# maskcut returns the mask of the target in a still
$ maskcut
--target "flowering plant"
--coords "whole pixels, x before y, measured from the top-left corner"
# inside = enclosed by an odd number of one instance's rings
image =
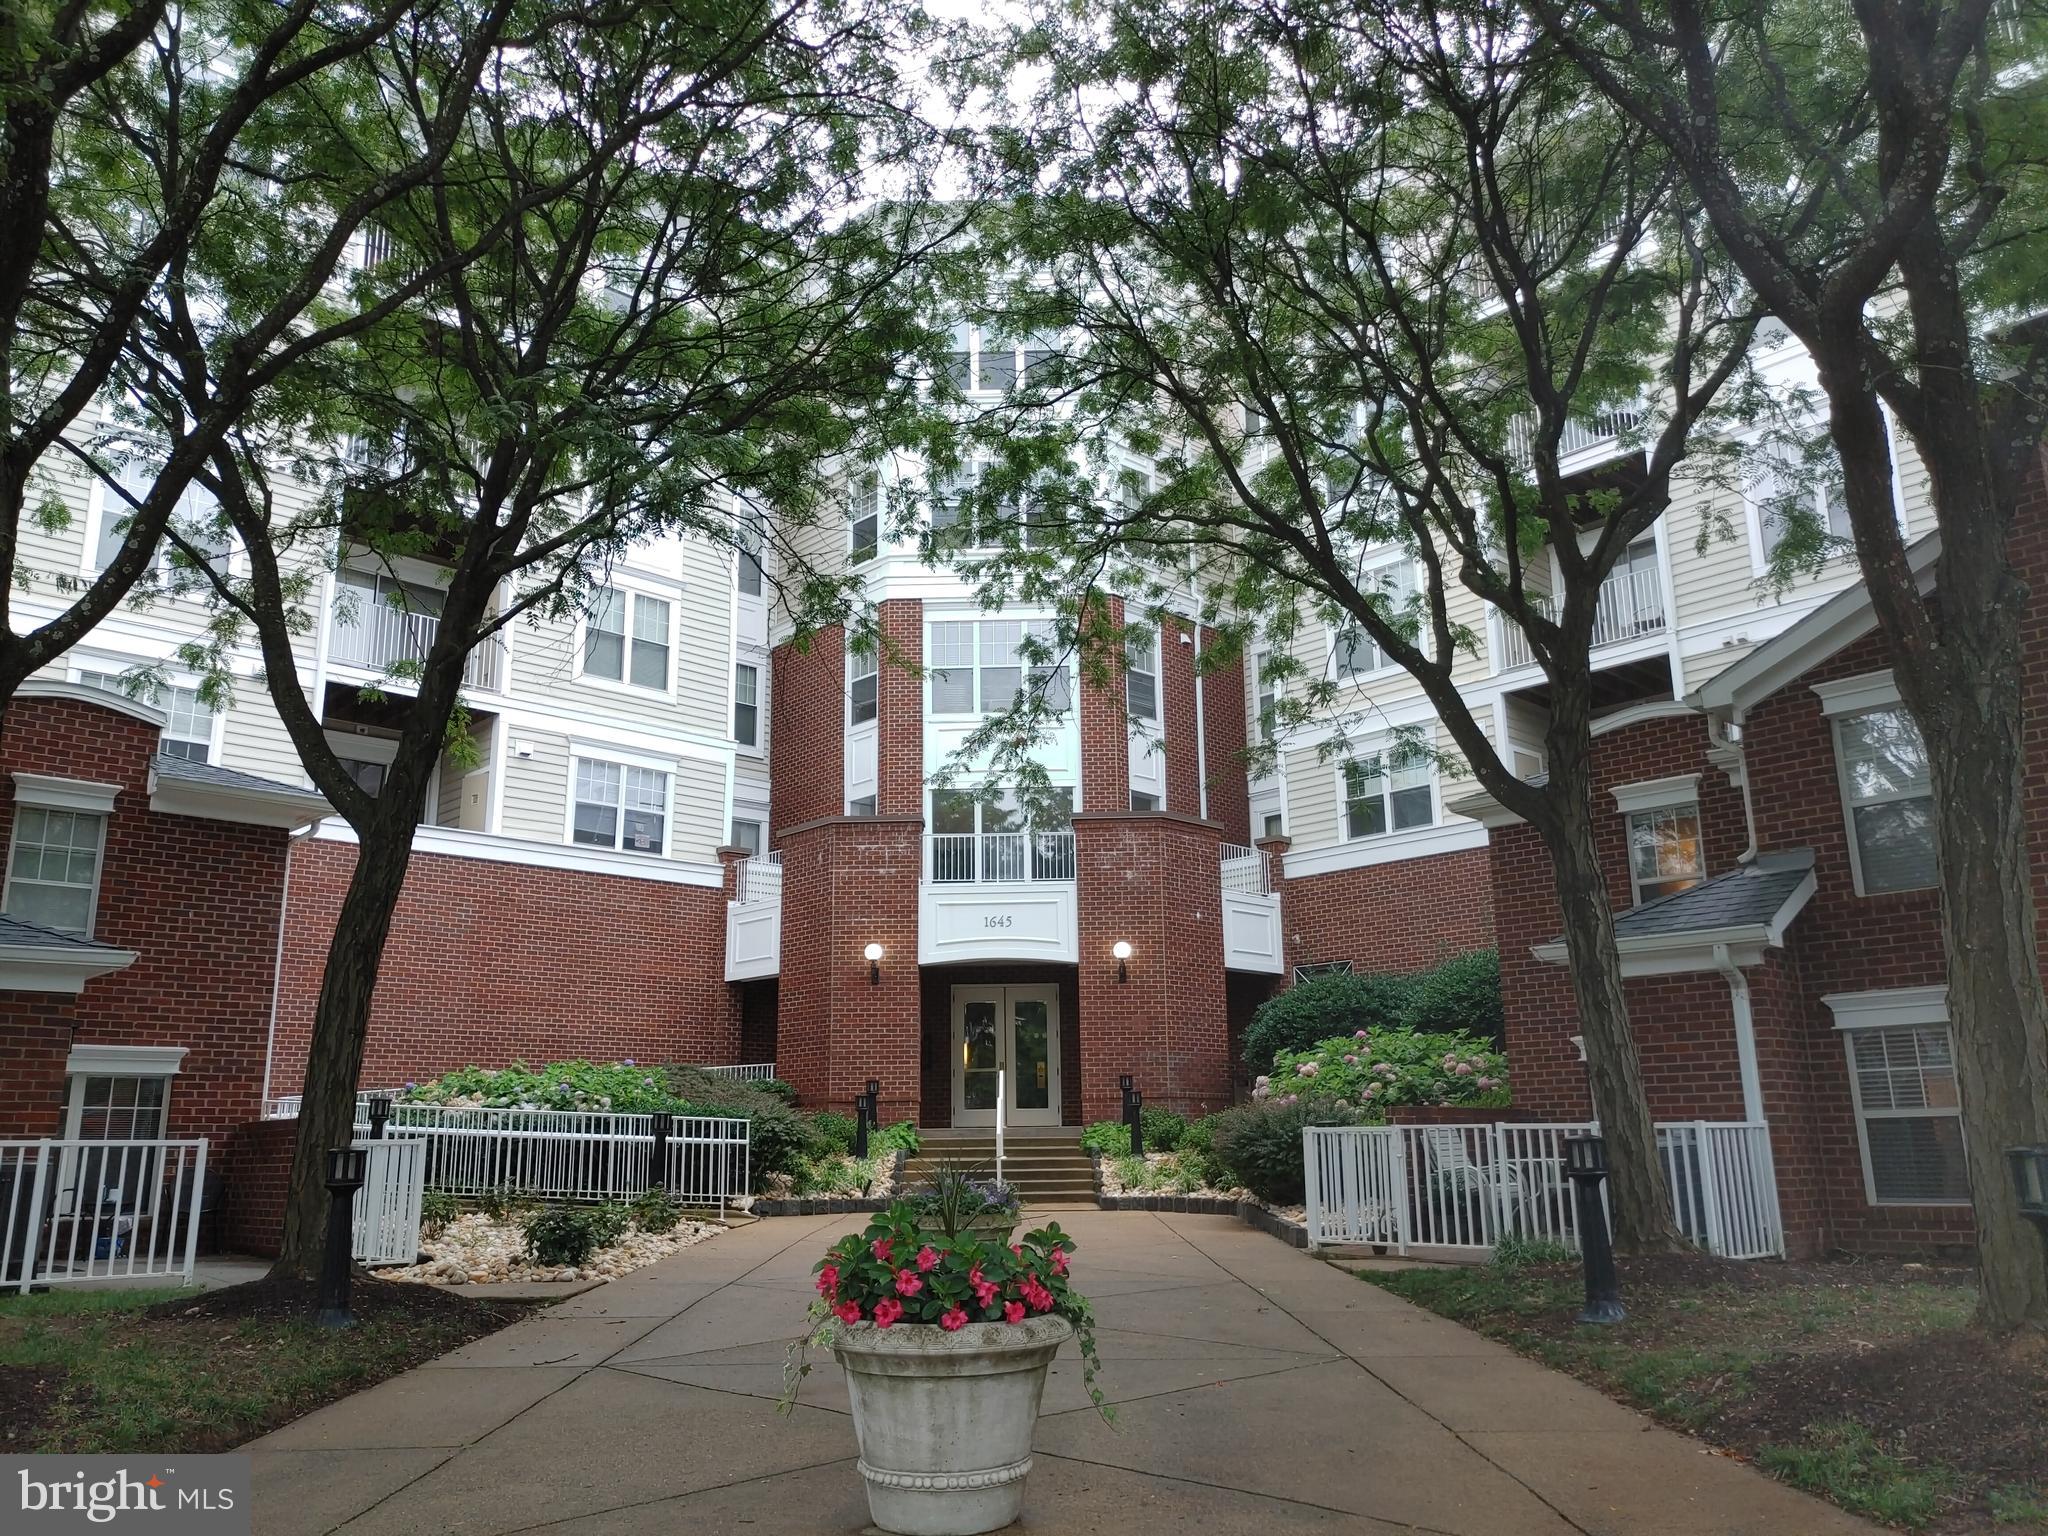
[[[786,1367],[785,1411],[792,1406],[802,1379],[810,1369],[804,1355],[810,1345],[829,1347],[850,1327],[871,1325],[882,1330],[905,1324],[935,1326],[950,1333],[976,1323],[1017,1324],[1035,1316],[1058,1315],[1074,1327],[1089,1396],[1106,1419],[1111,1416],[1094,1382],[1098,1364],[1090,1303],[1069,1284],[1070,1257],[1077,1245],[1055,1222],[1025,1234],[1019,1242],[1007,1245],[966,1229],[949,1235],[917,1202],[900,1201],[877,1215],[864,1231],[841,1237],[814,1267],[818,1297],[810,1309],[811,1329],[792,1344]]]
[[[1311,1097],[1341,1101],[1345,1107],[1366,1111],[1397,1104],[1506,1105],[1509,1101],[1506,1060],[1488,1041],[1462,1032],[1359,1031],[1352,1035],[1333,1037],[1304,1050],[1277,1053],[1271,1074],[1260,1078],[1252,1091],[1254,1099],[1284,1104]]]

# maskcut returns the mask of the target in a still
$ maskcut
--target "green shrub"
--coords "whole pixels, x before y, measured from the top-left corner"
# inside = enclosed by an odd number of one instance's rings
[[[499,1071],[467,1066],[428,1083],[410,1084],[401,1096],[406,1102],[430,1104],[464,1103],[495,1107],[646,1113],[678,1109],[661,1069],[628,1061],[608,1065],[573,1059],[534,1069],[521,1061]]]
[[[1418,1033],[1464,1033],[1500,1044],[1505,1036],[1498,953],[1490,949],[1464,953],[1414,977],[1402,1021],[1405,1028]]]
[[[579,1206],[559,1204],[546,1206],[532,1213],[522,1226],[528,1254],[538,1264],[558,1266],[581,1266],[596,1252],[623,1237],[631,1219],[627,1208],[620,1205]]]
[[[1276,1205],[1299,1204],[1304,1198],[1303,1131],[1306,1126],[1354,1124],[1357,1115],[1327,1099],[1298,1098],[1290,1102],[1267,1101],[1226,1111],[1212,1118],[1211,1137],[1214,1157],[1232,1180],[1263,1200]]]
[[[1149,1151],[1169,1152],[1175,1150],[1181,1143],[1187,1123],[1183,1116],[1168,1110],[1145,1107],[1140,1112],[1144,1147]]]
[[[1414,983],[1406,977],[1336,973],[1305,979],[1258,1007],[1244,1037],[1243,1061],[1256,1073],[1268,1073],[1277,1053],[1303,1049],[1335,1036],[1355,1034],[1359,1030],[1381,1030],[1399,1027]]]
[[[1368,1032],[1365,1038],[1335,1038],[1303,1050],[1280,1052],[1269,1076],[1260,1076],[1253,1090],[1254,1099],[1282,1103],[1309,1096],[1341,1102],[1345,1107],[1375,1112],[1396,1104],[1500,1106],[1509,1103],[1506,1059],[1488,1041],[1462,1033],[1417,1034],[1396,1029]]]
[[[795,1086],[777,1077],[763,1080],[755,1080],[753,1085],[790,1106],[795,1106],[799,1097]]]
[[[914,1156],[921,1149],[921,1137],[917,1127],[913,1122],[906,1120],[872,1130],[870,1136],[870,1149],[872,1153],[901,1151]]]
[[[1213,1129],[1217,1116],[1213,1114],[1188,1122],[1182,1130],[1179,1140],[1179,1149],[1184,1153],[1206,1154],[1212,1150]]]
[[[435,1235],[447,1228],[461,1212],[460,1203],[452,1193],[437,1190],[424,1192],[421,1201],[421,1232],[423,1236]]]
[[[663,1188],[650,1188],[635,1198],[628,1208],[632,1224],[642,1231],[654,1234],[662,1234],[672,1231],[682,1217],[682,1208]]]
[[[822,1147],[843,1154],[850,1154],[855,1144],[857,1125],[855,1117],[830,1111],[821,1111],[813,1114],[810,1123]]]
[[[1088,1125],[1080,1137],[1082,1148],[1113,1157],[1130,1155],[1130,1135],[1128,1126],[1121,1121],[1103,1120]]]
[[[1577,1254],[1569,1247],[1556,1239],[1527,1237],[1511,1233],[1497,1239],[1492,1259],[1494,1266],[1504,1271],[1515,1271],[1528,1266],[1576,1262]]]
[[[477,1198],[480,1212],[493,1220],[501,1221],[533,1207],[536,1203],[534,1198],[511,1184],[497,1186]]]

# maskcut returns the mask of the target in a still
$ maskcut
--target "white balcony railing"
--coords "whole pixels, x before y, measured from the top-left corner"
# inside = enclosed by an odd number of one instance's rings
[[[1074,840],[1071,831],[1022,831],[983,833],[935,833],[927,836],[927,880],[934,884],[949,883],[1047,881],[1069,881],[1075,878]]]
[[[1271,893],[1270,863],[1265,851],[1251,846],[1226,843],[1221,845],[1221,883],[1224,892],[1245,895],[1267,895]]]
[[[1625,406],[1600,412],[1590,421],[1568,421],[1560,437],[1558,452],[1561,463],[1602,448],[1610,451],[1601,457],[1608,457],[1624,435],[1639,430],[1648,417],[1641,406]],[[1516,418],[1509,426],[1509,451],[1514,463],[1526,471],[1532,467],[1536,419],[1529,415]]]
[[[735,904],[741,906],[778,905],[781,899],[783,870],[781,850],[771,850],[740,861],[736,872]]]
[[[1660,573],[1652,567],[1615,572],[1603,583],[1598,601],[1591,643],[1594,649],[1665,631],[1669,622]],[[1535,659],[1526,634],[1510,620],[1502,616],[1500,671],[1512,671],[1532,664]],[[1554,616],[1554,605],[1546,600],[1535,604],[1548,616]]]
[[[364,600],[350,614],[334,613],[330,625],[329,660],[336,664],[382,672],[400,663],[424,661],[436,638],[440,621],[437,615],[401,609],[382,601]],[[484,691],[498,691],[502,681],[504,648],[500,637],[495,634],[471,651],[464,666],[464,686]]]

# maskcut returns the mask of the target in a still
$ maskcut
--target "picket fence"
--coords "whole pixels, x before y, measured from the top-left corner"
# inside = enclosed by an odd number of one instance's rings
[[[1589,1124],[1516,1124],[1488,1123],[1307,1128],[1304,1133],[1306,1221],[1310,1246],[1366,1245],[1406,1252],[1419,1248],[1488,1253],[1506,1236],[1577,1247],[1574,1193],[1563,1171],[1565,1139],[1597,1130]],[[1738,1260],[1782,1256],[1785,1248],[1767,1125],[1754,1122],[1685,1121],[1657,1124],[1657,1142],[1677,1227],[1708,1252]]]
[[[206,1179],[208,1142],[203,1139],[49,1139],[0,1141],[0,1284],[26,1292],[33,1287],[108,1280],[145,1280],[192,1283]]]

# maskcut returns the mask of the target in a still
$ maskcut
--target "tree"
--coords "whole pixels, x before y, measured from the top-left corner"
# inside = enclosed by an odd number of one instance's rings
[[[439,756],[465,743],[464,671],[471,653],[526,616],[571,619],[603,587],[610,562],[641,539],[678,533],[737,551],[749,545],[759,508],[776,508],[785,604],[801,626],[846,607],[848,586],[827,574],[801,571],[793,541],[816,516],[838,512],[816,471],[820,459],[880,451],[913,403],[910,360],[924,348],[915,275],[939,229],[920,214],[928,136],[895,69],[923,30],[916,11],[887,0],[745,7],[706,3],[577,12],[538,5],[470,104],[444,174],[388,210],[394,271],[420,267],[446,275],[351,345],[310,358],[290,376],[292,411],[242,426],[215,451],[204,475],[251,554],[247,580],[207,568],[222,617],[203,659],[217,669],[234,634],[253,629],[273,699],[311,777],[356,834],[358,856],[330,946],[314,1022],[279,1274],[310,1274],[323,1257],[323,1149],[349,1139],[375,981],[408,865],[419,806]],[[378,793],[360,788],[324,738],[320,708],[301,693],[292,646],[326,573],[346,559],[390,563],[407,554],[441,566],[436,631],[423,656],[397,664],[380,695],[401,735]],[[158,365],[202,393],[215,352],[201,316],[173,303]],[[417,132],[446,87],[431,73],[403,101]],[[883,159],[895,169],[894,200],[876,203],[868,167]],[[327,493],[302,506],[301,485],[349,466]]]
[[[1530,1],[1533,15],[1597,90],[1667,148],[1745,280],[1814,357],[1844,472],[1844,497],[1857,557],[1903,702],[1923,736],[1930,770],[1952,1023],[1982,1281],[1979,1320],[1995,1330],[2048,1327],[2048,1269],[2007,1176],[2006,1147],[2048,1141],[2048,1034],[2023,789],[2027,773],[2019,627],[2030,595],[2008,556],[2021,479],[2036,468],[2048,407],[2048,329],[2040,315],[2047,148],[2040,105],[2043,32],[2038,14],[1984,0],[1857,0],[1851,8],[1738,0],[1662,0],[1650,5]],[[1925,463],[1940,542],[1933,600],[1923,598],[1897,524],[1888,413]]]
[[[394,199],[431,178],[507,7],[489,0],[479,5],[246,0],[8,7],[0,31],[5,157],[0,199],[0,563],[15,579],[0,586],[0,717],[22,680],[60,656],[127,597],[160,584],[156,555],[166,524],[181,514],[192,544],[212,546],[216,519],[190,508],[195,473],[233,425],[260,410],[268,390],[301,360],[373,324],[407,297],[405,289],[350,295],[335,284],[360,232]],[[54,480],[72,465],[99,481],[127,526],[93,578],[33,571],[20,558],[24,520],[57,527],[70,516]],[[207,309],[215,358],[204,391],[186,391],[156,370],[151,340],[174,296]],[[443,48],[459,14],[463,46],[443,73],[448,93],[414,138],[393,138],[384,102],[419,53]],[[179,555],[169,581],[184,587],[200,579]],[[25,607],[33,613],[25,633],[13,621]]]
[[[1307,676],[1289,652],[1303,622],[1341,622],[1421,684],[1462,760],[1491,796],[1538,831],[1553,863],[1596,1108],[1611,1149],[1616,1232],[1628,1247],[1655,1248],[1675,1239],[1626,1008],[1612,914],[1595,848],[1588,762],[1595,693],[1590,655],[1604,581],[1670,503],[1682,473],[1715,474],[1692,434],[1742,368],[1753,319],[1673,190],[1668,156],[1617,111],[1581,102],[1579,83],[1506,7],[1481,0],[1422,15],[1406,7],[1123,2],[1097,13],[1046,12],[1015,53],[1042,81],[1032,114],[996,146],[1026,191],[991,243],[1030,275],[991,299],[1010,334],[1063,332],[1075,339],[1018,409],[1060,401],[1056,424],[1020,445],[1017,419],[984,433],[985,497],[1037,500],[989,579],[1078,605],[1094,571],[1113,569],[1126,589],[1194,562],[1225,632],[1271,641],[1293,723],[1337,710],[1350,695],[1329,677]],[[1519,777],[1504,737],[1461,686],[1487,608],[1524,633],[1547,681],[1546,782]],[[1560,470],[1568,431],[1601,420],[1641,447],[1623,472],[1575,479]],[[1118,441],[1152,453],[1162,481],[1150,491],[1114,457]],[[1532,554],[1553,547],[1563,585],[1548,593]],[[1044,477],[1063,456],[1087,467],[1065,490]],[[1412,589],[1380,558],[1392,550],[1421,567]],[[1433,746],[1397,736],[1383,769]],[[1649,398],[1655,419],[1615,416]]]

